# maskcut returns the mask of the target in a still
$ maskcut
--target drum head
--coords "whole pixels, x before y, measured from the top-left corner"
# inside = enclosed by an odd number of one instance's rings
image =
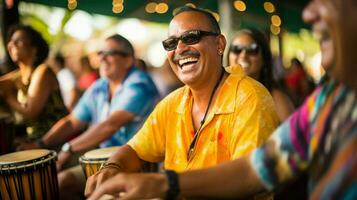
[[[83,159],[106,159],[110,157],[112,153],[113,153],[119,149],[119,147],[107,147],[109,148],[104,148],[92,150],[84,154]]]
[[[0,166],[3,165],[9,165],[17,163],[23,163],[29,161],[35,160],[39,158],[44,157],[50,154],[51,152],[50,150],[44,149],[32,149],[34,150],[29,150],[11,153],[0,156]]]

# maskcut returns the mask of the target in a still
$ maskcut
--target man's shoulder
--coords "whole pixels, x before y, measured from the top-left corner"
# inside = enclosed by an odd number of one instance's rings
[[[125,81],[126,83],[124,84],[141,84],[139,83],[146,84],[151,84],[153,83],[152,79],[148,73],[146,72],[144,72],[134,67],[131,70],[130,68],[129,74]]]
[[[92,84],[91,85],[85,92],[86,93],[93,93],[93,92],[95,93],[101,91],[107,91],[108,85],[108,80],[104,78],[100,78],[98,79]]]
[[[240,90],[244,90],[244,91],[256,94],[269,94],[269,92],[267,88],[262,84],[256,80],[248,76],[245,76],[240,82],[239,86],[238,86]]]

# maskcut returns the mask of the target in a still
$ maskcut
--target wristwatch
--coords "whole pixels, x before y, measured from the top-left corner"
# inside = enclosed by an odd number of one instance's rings
[[[63,152],[67,152],[68,153],[73,154],[73,153],[70,143],[66,142],[66,144],[65,142],[61,148],[62,153]]]

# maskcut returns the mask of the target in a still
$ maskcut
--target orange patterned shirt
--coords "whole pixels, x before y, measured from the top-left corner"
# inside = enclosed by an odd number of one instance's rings
[[[242,69],[238,65],[224,68],[231,75],[229,75],[218,92],[218,96],[214,103],[212,108],[207,117],[197,141],[193,154],[189,160],[187,156],[190,144],[194,136],[194,131],[191,114],[193,98],[188,86],[185,86],[173,92],[160,102],[151,114],[141,129],[128,143],[136,152],[141,159],[152,162],[164,162],[165,169],[171,169],[179,172],[194,169],[209,167],[225,161],[232,160],[247,155],[254,149],[262,144],[269,136],[277,126],[279,121],[275,109],[274,103],[267,89],[262,86],[261,84],[245,75]]]

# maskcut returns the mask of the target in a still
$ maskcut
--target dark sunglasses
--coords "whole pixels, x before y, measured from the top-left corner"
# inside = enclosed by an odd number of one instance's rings
[[[259,46],[255,43],[252,44],[248,46],[236,45],[232,45],[230,48],[230,52],[233,52],[235,54],[239,54],[244,50],[247,54],[252,55],[257,55],[259,52]]]
[[[110,49],[112,50],[102,50],[97,52],[98,55],[101,56],[111,56],[118,55],[124,57],[126,57],[130,55],[128,52],[125,52],[120,50],[114,49]]]
[[[179,41],[180,39],[184,44],[189,45],[190,45],[198,43],[201,39],[202,37],[207,36],[217,36],[220,34],[216,33],[199,30],[189,30],[191,31],[184,32],[181,36],[177,37],[171,37],[167,39],[162,42],[163,46],[166,51],[171,51],[176,49]]]

